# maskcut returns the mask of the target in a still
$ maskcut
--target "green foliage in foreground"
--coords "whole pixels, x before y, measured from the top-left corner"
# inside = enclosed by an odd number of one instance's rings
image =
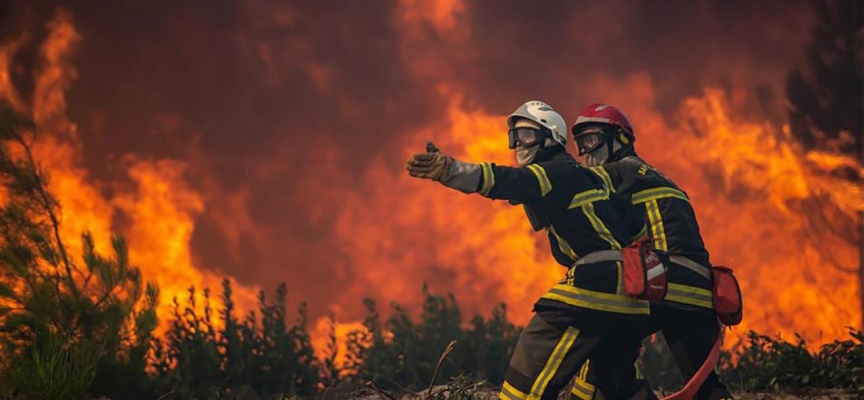
[[[388,392],[424,392],[430,383],[441,353],[450,341],[457,340],[454,351],[445,358],[435,384],[447,384],[432,396],[475,399],[478,384],[499,385],[520,329],[507,320],[505,307],[496,308],[489,319],[478,316],[463,324],[456,298],[427,292],[422,313],[415,319],[395,303],[388,318],[382,318],[374,300],[367,299],[366,329],[349,335],[347,364],[337,369],[330,354],[321,361],[313,352],[307,331],[305,306],[301,305],[295,322],[288,319],[285,303],[287,288],[281,284],[273,301],[260,294],[259,309],[241,318],[235,315],[230,283],[224,281],[220,308],[211,307],[208,290],[200,297],[192,288],[186,301],[177,300],[169,331],[162,339],[151,339],[145,368],[133,362],[119,363],[113,374],[97,367],[109,356],[84,345],[69,346],[67,342],[51,336],[35,341],[2,371],[17,399],[82,399],[105,395],[112,399],[154,399],[170,393],[166,399],[204,399],[351,398],[351,393],[336,397],[330,387],[362,388],[369,379]],[[747,340],[725,355],[719,367],[725,382],[734,389],[749,391],[793,391],[805,388],[839,388],[862,392],[864,353],[864,332],[851,332],[851,339],[829,343],[812,353],[803,340],[791,343],[750,332]],[[646,375],[655,386],[672,389],[681,383],[668,351],[657,351],[663,340],[646,341]],[[119,372],[133,372],[120,388],[108,380]],[[211,322],[221,320],[218,328]]]
[[[864,332],[850,329],[848,339],[835,341],[823,345],[816,351],[810,351],[806,342],[798,334],[794,343],[748,331],[746,338],[732,349],[722,351],[718,367],[722,380],[732,391],[755,392],[795,392],[805,389],[843,389],[864,395]],[[678,390],[684,383],[672,357],[662,338],[662,333],[645,341],[645,351],[641,359],[644,373],[653,386],[667,392]]]
[[[366,330],[349,334],[346,372],[361,381],[372,380],[385,389],[403,388],[420,389],[429,384],[433,376],[439,357],[450,342],[456,340],[455,348],[442,365],[436,385],[442,383],[451,377],[462,374],[495,383],[502,383],[504,373],[518,337],[519,329],[507,320],[506,307],[502,304],[493,310],[491,318],[485,319],[481,316],[475,316],[466,327],[463,323],[460,310],[453,295],[443,296],[430,293],[424,286],[425,301],[419,321],[415,322],[410,318],[408,312],[397,304],[393,303],[391,316],[382,323],[376,303],[373,299],[366,299],[365,303],[368,313],[364,321]]]
[[[733,349],[733,353],[737,355],[737,362],[733,363],[726,356],[721,365],[722,378],[734,388],[750,392],[755,391],[787,391],[805,388],[833,388],[854,389],[864,395],[864,332],[850,330],[850,339],[838,340],[824,345],[816,352],[808,351],[805,341],[798,335],[795,344],[750,331],[746,342]]]
[[[287,285],[279,285],[272,300],[259,293],[258,310],[237,316],[228,280],[223,281],[220,305],[214,310],[207,287],[200,294],[192,287],[185,302],[176,298],[167,333],[157,338],[152,334],[157,326],[158,286],[144,281],[137,267],[129,264],[128,249],[122,237],[112,237],[110,255],[101,255],[91,234],[82,235],[80,256],[75,259],[59,236],[60,205],[48,190],[47,178],[30,154],[32,121],[14,112],[8,103],[0,103],[0,189],[6,202],[0,203],[0,398],[76,400],[106,396],[111,399],[280,399],[321,396],[327,399],[330,387],[362,387],[368,380],[387,391],[421,391],[431,384],[449,383],[431,398],[474,399],[478,381],[499,386],[521,329],[508,321],[505,304],[496,307],[489,318],[477,315],[466,322],[453,294],[433,294],[423,287],[424,303],[417,318],[399,304],[392,303],[388,313],[382,313],[374,299],[365,299],[364,329],[349,334],[345,366],[336,367],[335,333],[331,333],[330,352],[322,359],[315,356],[307,329],[306,305],[301,303],[296,320],[290,322],[287,311]],[[733,387],[749,391],[782,391],[806,388],[844,388],[864,394],[864,333],[852,331],[850,340],[836,341],[811,354],[801,337],[795,344],[752,333],[746,342],[726,355],[720,369],[725,381]],[[662,374],[648,375],[657,386],[674,387],[674,365],[661,340],[649,341],[644,361]],[[455,349],[442,363],[434,380],[441,352],[455,339]]]

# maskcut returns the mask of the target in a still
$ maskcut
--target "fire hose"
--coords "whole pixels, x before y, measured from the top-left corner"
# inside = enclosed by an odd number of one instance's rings
[[[681,390],[669,396],[663,398],[663,400],[692,400],[700,388],[716,365],[719,360],[721,337],[718,333],[714,346],[708,356],[699,369],[689,381],[685,385]]]

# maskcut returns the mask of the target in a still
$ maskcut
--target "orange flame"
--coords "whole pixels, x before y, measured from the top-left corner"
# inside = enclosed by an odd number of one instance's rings
[[[714,263],[732,266],[740,277],[746,298],[745,322],[736,331],[781,332],[787,338],[796,331],[815,344],[846,336],[844,326],[858,326],[855,279],[831,265],[855,268],[859,256],[854,241],[840,240],[801,217],[811,207],[834,210],[852,219],[864,208],[861,188],[830,173],[842,167],[863,175],[860,161],[824,153],[803,151],[790,140],[787,128],[740,117],[735,102],[726,101],[722,92],[711,89],[683,101],[671,124],[655,108],[656,97],[650,74],[637,73],[623,79],[596,76],[579,89],[622,107],[636,124],[639,153],[678,182],[691,197]],[[379,158],[364,173],[364,184],[350,192],[324,183],[329,177],[338,182],[338,171],[323,170],[317,181],[299,183],[327,200],[309,207],[313,216],[335,213],[334,237],[347,257],[334,273],[354,277],[339,293],[320,297],[340,319],[359,318],[358,301],[363,295],[398,301],[412,310],[420,307],[420,279],[429,278],[433,291],[453,291],[467,312],[487,312],[498,302],[508,302],[512,321],[526,323],[534,300],[565,272],[552,260],[544,236],[532,232],[520,208],[447,190],[434,183],[410,179],[400,165]],[[116,186],[119,194],[107,199],[100,190],[110,183],[94,181],[82,166],[76,126],[67,118],[65,92],[76,73],[68,58],[80,40],[68,14],[60,12],[50,27],[51,34],[43,44],[32,105],[23,104],[9,81],[9,59],[20,44],[14,40],[0,52],[0,91],[19,108],[31,108],[42,133],[35,155],[53,175],[52,188],[63,203],[63,235],[73,255],[80,253],[80,232],[93,230],[99,251],[106,251],[115,218],[122,212],[132,223],[122,232],[130,241],[131,260],[142,269],[145,279],[155,279],[163,289],[159,312],[164,317],[174,295],[184,296],[188,285],[218,287],[218,277],[197,266],[189,246],[196,219],[206,208],[206,200],[184,180],[185,162],[174,160],[149,160],[130,155],[125,162],[132,187]],[[490,161],[511,165],[513,156],[506,148],[504,109],[493,114],[464,105],[459,87],[440,83],[440,95],[449,105],[445,120],[408,134],[401,156],[422,150],[423,140],[432,137],[443,151],[468,161]],[[403,59],[415,79],[436,79],[453,72],[442,54],[411,50],[419,39],[417,23],[429,23],[451,44],[468,34],[458,23],[461,1],[426,4],[404,0],[400,11]],[[254,288],[235,287],[241,310],[254,304]],[[326,319],[318,319],[314,328],[316,348],[323,349],[328,328]],[[328,88],[325,69],[312,71],[320,86]],[[337,338],[359,325],[350,322],[336,326]],[[821,246],[831,244],[830,260]],[[236,203],[246,204],[241,193]]]
[[[637,150],[681,185],[692,198],[713,262],[734,268],[745,292],[746,316],[727,345],[735,344],[738,333],[751,329],[771,333],[778,332],[788,339],[797,331],[814,346],[846,335],[846,326],[857,326],[860,316],[855,304],[857,287],[850,274],[832,268],[817,250],[820,242],[832,242],[835,262],[854,269],[858,253],[852,242],[845,243],[822,232],[808,232],[796,203],[826,192],[832,201],[824,207],[837,207],[851,217],[862,210],[860,189],[842,180],[824,177],[815,166],[858,165],[852,160],[814,153],[804,154],[767,124],[737,119],[719,91],[707,90],[704,97],[693,97],[682,103],[678,126],[668,126],[655,111],[634,107],[633,119],[638,133]],[[448,190],[433,182],[412,180],[399,167],[380,163],[368,171],[365,180],[371,184],[361,192],[347,194],[346,203],[354,206],[342,210],[337,228],[341,243],[354,257],[351,267],[361,284],[349,286],[339,303],[373,293],[386,293],[386,297],[414,306],[419,305],[418,286],[413,276],[433,276],[433,290],[455,292],[463,308],[486,313],[497,301],[510,304],[514,321],[526,323],[533,301],[565,272],[551,259],[544,235],[533,234],[520,208]],[[449,120],[414,134],[404,154],[421,151],[424,138],[433,138],[443,151],[466,161],[490,161],[512,165],[512,154],[504,147],[505,116],[462,110],[459,95],[451,95]],[[645,87],[643,96],[653,96],[649,81],[635,75],[628,86]],[[708,175],[719,168],[719,179]]]
[[[130,157],[128,175],[135,184],[134,188],[123,191],[122,187],[114,198],[107,198],[99,191],[107,183],[93,181],[81,164],[81,152],[76,125],[67,118],[65,92],[76,75],[75,69],[68,59],[81,39],[71,22],[71,16],[60,9],[49,26],[50,34],[41,47],[40,57],[43,65],[35,75],[34,99],[30,107],[23,105],[8,78],[9,56],[16,50],[15,46],[5,47],[1,58],[3,69],[0,92],[20,108],[31,108],[40,137],[33,147],[34,157],[50,174],[50,188],[62,205],[61,236],[71,256],[78,257],[82,248],[81,233],[87,230],[93,233],[97,251],[110,253],[110,239],[117,210],[125,213],[131,221],[130,228],[123,233],[130,245],[130,262],[139,267],[145,280],[153,280],[159,285],[161,295],[157,312],[161,318],[160,331],[166,328],[174,296],[185,299],[188,287],[193,285],[200,290],[204,287],[219,290],[221,278],[194,265],[190,250],[190,243],[195,216],[202,212],[204,207],[199,195],[183,181],[184,162],[174,160],[146,160]],[[238,286],[235,281],[235,300],[241,312],[255,305],[256,288]],[[218,296],[212,296],[211,303],[217,308],[221,303]]]

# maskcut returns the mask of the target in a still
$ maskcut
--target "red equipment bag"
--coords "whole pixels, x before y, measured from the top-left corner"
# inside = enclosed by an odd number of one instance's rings
[[[713,280],[713,304],[719,319],[724,325],[731,326],[737,325],[742,321],[743,315],[743,303],[742,296],[739,284],[733,273],[731,268],[720,266],[715,266],[712,268]]]
[[[623,259],[624,289],[626,294],[632,297],[653,302],[658,302],[664,298],[667,292],[666,266],[652,247],[648,238],[644,237],[635,241],[623,249]]]

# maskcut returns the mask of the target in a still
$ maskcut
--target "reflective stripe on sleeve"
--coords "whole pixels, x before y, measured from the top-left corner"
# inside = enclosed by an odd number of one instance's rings
[[[487,196],[495,184],[495,178],[493,169],[490,163],[480,163],[483,179],[483,184],[479,192],[482,196]]]
[[[609,191],[597,189],[593,189],[578,193],[574,196],[568,209],[572,209],[580,207],[598,201],[605,200],[609,198]]]
[[[632,204],[639,204],[663,198],[677,198],[689,202],[689,199],[685,193],[679,190],[669,187],[656,188],[648,189],[634,193],[632,197]]]

